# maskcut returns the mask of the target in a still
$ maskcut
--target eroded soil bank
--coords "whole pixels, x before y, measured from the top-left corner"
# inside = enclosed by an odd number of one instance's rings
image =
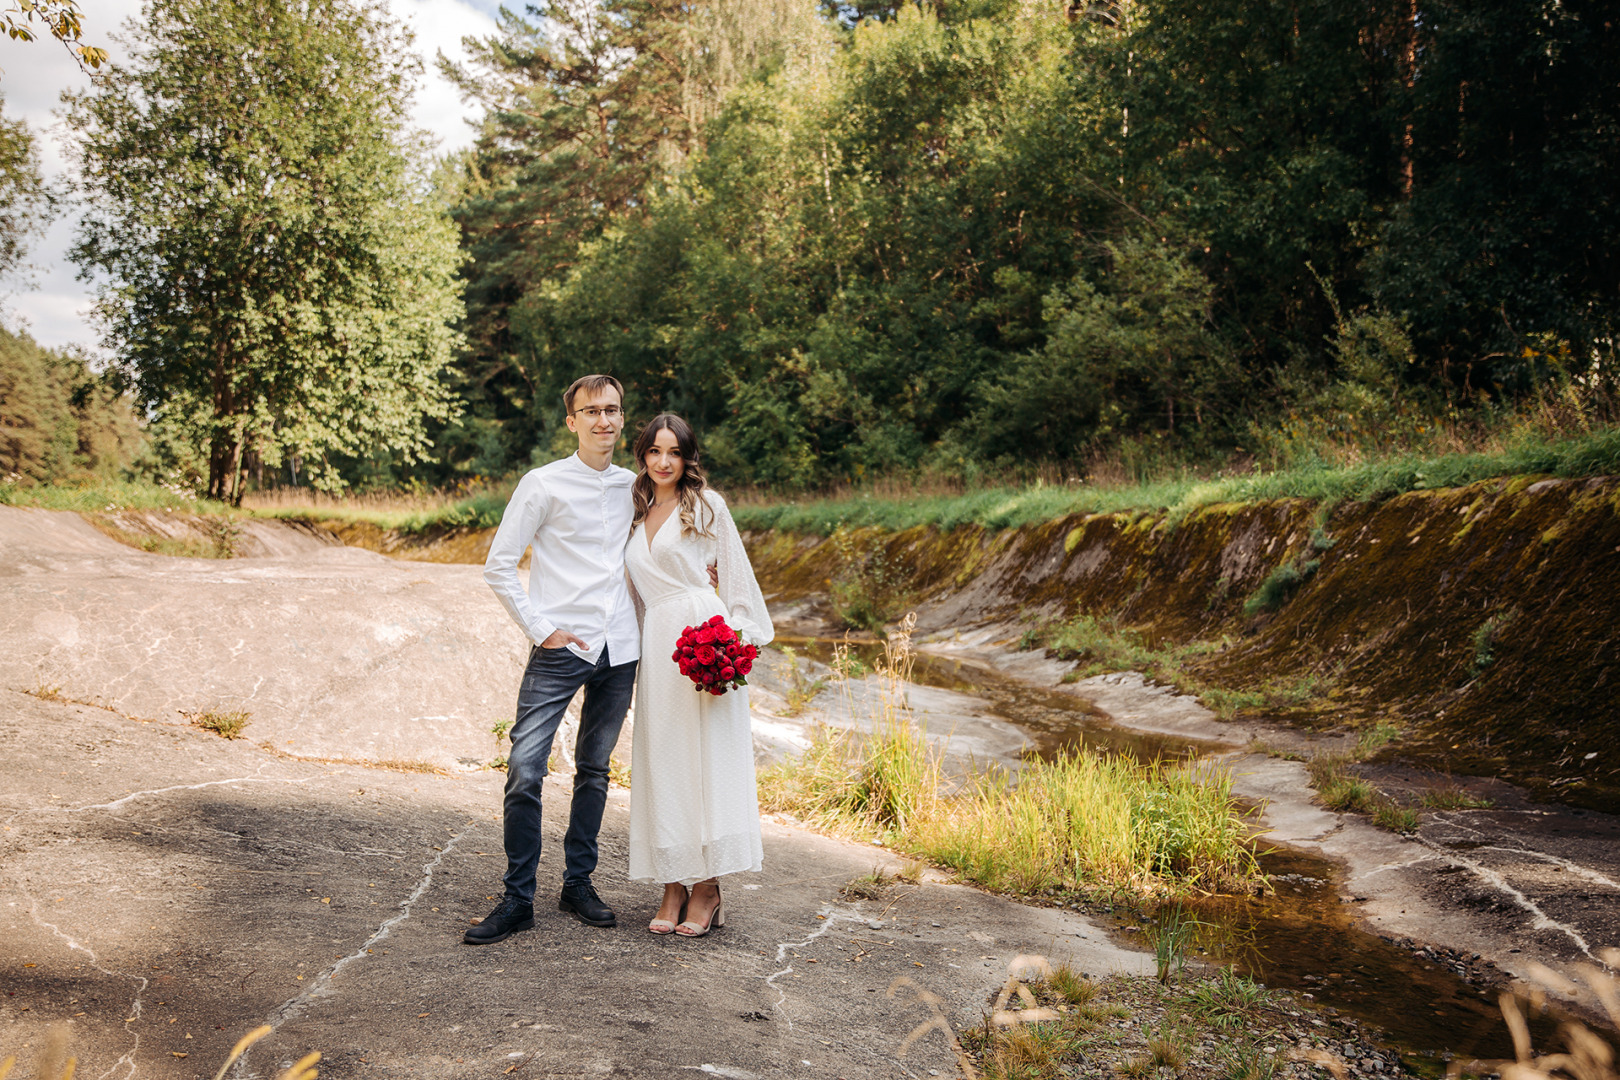
[[[862,565],[880,564],[895,593],[890,603],[916,610],[923,630],[944,631],[1000,622],[1028,626],[1087,614],[1108,618],[1156,643],[1219,642],[1225,644],[1189,664],[1191,672],[1210,685],[1242,691],[1310,675],[1322,691],[1304,706],[1265,714],[1309,729],[1391,722],[1402,728],[1401,752],[1437,768],[1510,780],[1556,801],[1613,812],[1620,804],[1620,625],[1614,598],[1620,594],[1620,484],[1611,478],[1574,481],[1516,478],[1445,490],[1412,492],[1382,503],[1325,508],[1298,500],[1209,506],[1178,518],[1160,514],[1078,516],[1022,529],[858,530],[829,537],[765,534],[749,537],[756,566],[781,600],[825,596],[831,582],[858,580]],[[1272,579],[1274,611],[1246,605]],[[1285,567],[1301,579],[1290,589],[1276,575]]]

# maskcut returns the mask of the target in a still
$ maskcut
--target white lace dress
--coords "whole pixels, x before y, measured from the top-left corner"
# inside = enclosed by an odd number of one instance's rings
[[[644,524],[634,527],[624,556],[642,626],[642,657],[638,671],[632,753],[629,870],[632,880],[687,884],[740,871],[762,869],[762,849],[747,686],[717,696],[699,692],[671,658],[682,630],[719,614],[749,643],[763,647],[775,632],[736,527],[722,498],[715,492],[704,493],[714,512],[711,537],[683,535],[680,517],[672,513],[648,541]],[[707,568],[718,564],[718,593],[710,586]],[[702,506],[695,510],[699,526],[705,522]]]

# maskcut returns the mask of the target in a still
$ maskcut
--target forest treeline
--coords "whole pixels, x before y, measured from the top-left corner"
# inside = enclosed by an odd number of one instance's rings
[[[0,327],[0,484],[31,483],[71,483],[97,476],[107,476],[133,467],[146,451],[146,439],[127,398],[92,370],[82,356],[44,348],[28,337]]]
[[[478,147],[454,163],[455,213],[468,254],[468,351],[455,367],[466,413],[437,439],[444,468],[503,472],[560,428],[559,389],[582,371],[609,370],[625,381],[636,415],[667,408],[690,416],[706,436],[711,467],[730,480],[796,488],[921,466],[957,473],[1036,460],[1069,461],[1110,447],[1196,456],[1327,440],[1376,442],[1513,399],[1539,386],[1601,390],[1613,380],[1620,299],[1620,34],[1607,4],[1506,1],[1166,0],[1061,4],[987,0],[816,9],[794,0],[612,0],[584,6],[565,0],[504,19],[466,68],[448,68],[486,112]]]
[[[1280,466],[1331,449],[1366,454],[1434,443],[1433,432],[1510,427],[1530,402],[1562,424],[1614,423],[1620,291],[1620,38],[1611,6],[1598,0],[851,0],[549,0],[501,15],[494,36],[469,41],[468,63],[439,62],[481,119],[473,148],[432,160],[406,117],[421,72],[401,30],[376,0],[149,0],[93,88],[64,99],[78,184],[76,262],[98,290],[97,316],[113,361],[102,382],[146,428],[145,470],[231,500],[255,485],[448,486],[506,475],[568,449],[559,392],[580,373],[606,370],[625,382],[633,422],[670,409],[695,422],[718,480],[787,491],[923,472],[966,480],[1114,460],[1140,470],[1250,458]],[[0,123],[1,274],[60,195],[45,191],[27,130]],[[79,386],[64,364],[13,337],[0,352],[15,385]],[[1,427],[18,428],[20,409],[0,395]],[[92,399],[63,389],[60,416]]]

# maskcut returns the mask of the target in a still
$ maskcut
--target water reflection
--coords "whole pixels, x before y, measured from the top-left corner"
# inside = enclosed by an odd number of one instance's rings
[[[1428,1075],[1443,1074],[1445,1058],[1513,1058],[1513,1045],[1492,994],[1481,993],[1447,969],[1354,926],[1350,909],[1340,901],[1333,864],[1295,851],[1275,850],[1260,855],[1262,868],[1272,880],[1275,893],[1258,897],[1200,897],[1179,905],[1200,924],[1192,930],[1190,956],[1226,963],[1269,987],[1314,995],[1317,1001],[1381,1029],[1414,1068]],[[1556,1043],[1556,1020],[1542,1016],[1531,1021],[1535,1045],[1546,1048]],[[1126,916],[1118,926],[1139,925],[1139,936],[1150,940],[1155,926]]]

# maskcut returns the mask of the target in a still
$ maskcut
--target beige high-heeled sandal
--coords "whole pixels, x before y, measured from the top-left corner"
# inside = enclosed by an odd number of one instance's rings
[[[677,921],[684,921],[687,901],[683,901],[679,910],[676,921],[658,918],[652,919],[648,925],[649,932],[662,936],[674,933],[677,926]]]
[[[707,924],[701,924],[685,919],[676,927],[674,932],[681,936],[692,938],[706,936],[714,928],[724,926],[723,899],[720,895],[718,879],[710,879],[706,884],[712,883],[715,887],[717,896],[716,905]]]

